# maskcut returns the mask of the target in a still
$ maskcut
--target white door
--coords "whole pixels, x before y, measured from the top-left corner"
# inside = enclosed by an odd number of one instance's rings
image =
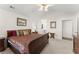
[[[62,28],[63,34],[62,32],[63,37],[68,38],[72,38],[72,21],[70,20],[66,20],[65,21],[64,20],[62,24]]]

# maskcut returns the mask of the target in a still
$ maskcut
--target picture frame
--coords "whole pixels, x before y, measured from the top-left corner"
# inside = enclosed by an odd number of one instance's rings
[[[50,24],[50,28],[56,28],[56,21],[51,21]]]
[[[22,18],[17,18],[17,26],[26,26],[27,22],[26,24],[27,20]]]

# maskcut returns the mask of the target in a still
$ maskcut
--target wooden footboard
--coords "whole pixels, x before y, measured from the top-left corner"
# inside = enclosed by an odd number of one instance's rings
[[[48,34],[46,34],[41,37],[33,41],[29,44],[29,53],[33,54],[37,54],[41,53],[41,52],[48,42]]]

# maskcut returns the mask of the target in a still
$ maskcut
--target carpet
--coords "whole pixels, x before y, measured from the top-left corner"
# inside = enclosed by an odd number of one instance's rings
[[[46,46],[42,51],[41,54],[73,54],[73,41],[71,40],[72,41],[68,40],[60,40],[51,38],[50,40],[49,38],[49,42]],[[8,48],[4,51],[0,52],[0,54],[15,54]]]

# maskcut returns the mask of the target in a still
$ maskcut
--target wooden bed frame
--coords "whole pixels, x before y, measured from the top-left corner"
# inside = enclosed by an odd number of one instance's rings
[[[46,45],[47,45],[48,41],[48,33],[47,33],[43,35],[37,39],[33,40],[29,45],[29,54],[37,54],[41,53],[41,52]],[[8,44],[9,48],[15,53],[18,54],[20,54],[19,50],[16,49],[13,45],[8,42]],[[11,31],[10,30],[10,32],[11,32]]]

